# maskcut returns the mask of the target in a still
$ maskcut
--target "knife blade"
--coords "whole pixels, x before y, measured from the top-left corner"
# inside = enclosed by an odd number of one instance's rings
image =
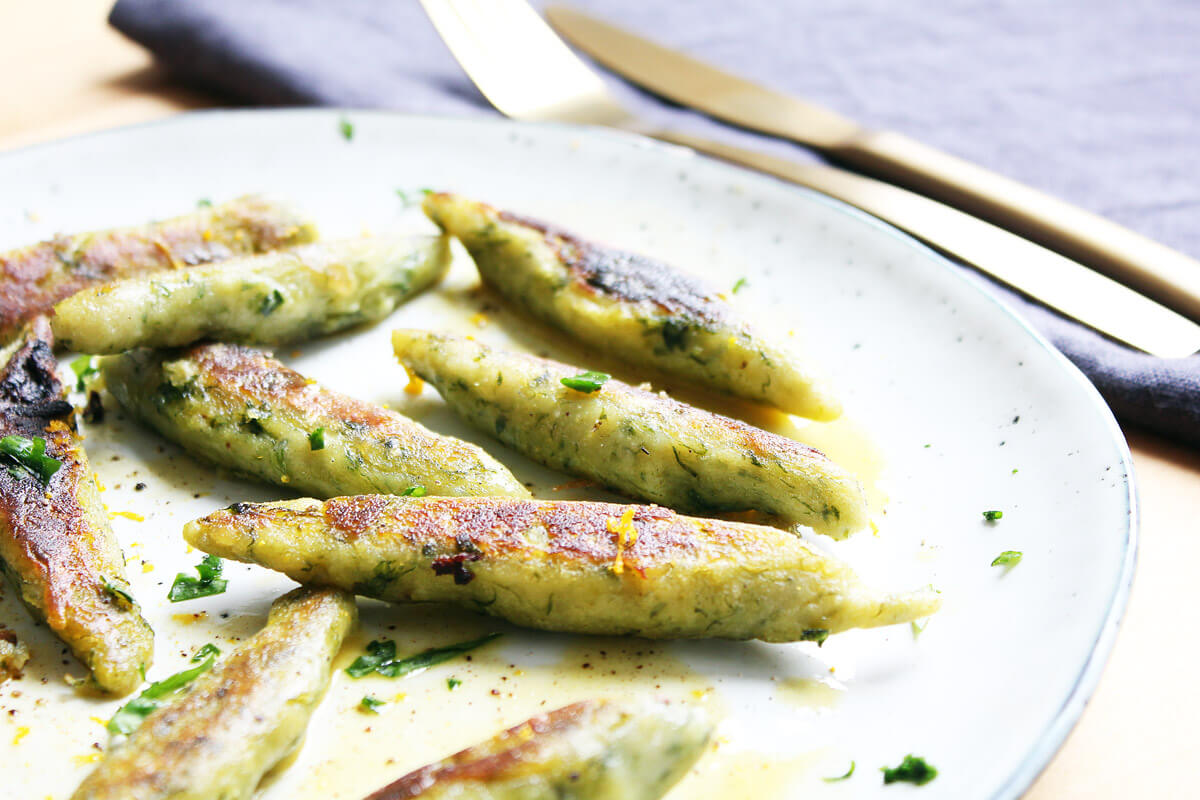
[[[569,7],[552,6],[545,11],[548,22],[569,41],[615,73],[663,97],[731,123],[810,146],[840,162],[934,198],[986,220],[1135,287],[1196,320],[1200,320],[1200,262],[1108,220],[1012,180],[893,132],[869,130],[831,111],[727,73]]]
[[[1120,341],[1159,357],[1180,359],[1200,351],[1200,325],[1117,282],[1056,253],[946,205],[895,186],[824,165],[804,164],[675,131],[650,131],[650,136],[799,184],[852,205],[969,264],[1054,309]]]

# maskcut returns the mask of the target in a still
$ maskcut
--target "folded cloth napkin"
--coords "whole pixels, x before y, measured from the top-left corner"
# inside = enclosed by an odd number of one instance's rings
[[[933,8],[882,0],[844,0],[834,3],[746,0],[733,6],[722,0],[650,4],[642,0],[573,0],[577,5],[747,77],[831,107],[867,125],[897,130],[1064,198],[1195,256],[1200,256],[1200,136],[1200,93],[1193,91],[1200,74],[1200,5],[1190,0],[1132,4],[1117,0],[1009,0],[1003,3],[957,0]],[[460,70],[414,0],[118,0],[109,19],[114,26],[147,47],[182,80],[249,103],[339,105],[446,114],[495,113]],[[1090,377],[1121,420],[1200,446],[1200,356],[1166,361],[1131,350],[993,283],[992,287]],[[732,129],[613,81],[613,89],[635,111],[656,121],[798,159],[814,158],[799,147]]]

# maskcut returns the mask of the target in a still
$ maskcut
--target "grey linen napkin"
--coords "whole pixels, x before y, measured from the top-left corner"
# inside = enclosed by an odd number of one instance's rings
[[[574,0],[577,5],[739,74],[828,106],[868,125],[894,129],[1069,200],[1192,255],[1200,257],[1200,46],[1200,2],[1160,0],[1136,4],[1115,0],[949,0],[935,4],[896,3],[892,0],[772,0],[647,2],[643,0]],[[150,49],[179,79],[248,103],[337,105],[459,115],[494,113],[454,62],[415,0],[118,0],[109,20],[115,27]],[[988,283],[1090,377],[1121,420],[1200,446],[1200,356],[1171,360],[1150,357],[1117,344],[1005,288]],[[613,88],[628,105],[654,120],[798,159],[814,159],[801,148],[722,126],[613,80]]]

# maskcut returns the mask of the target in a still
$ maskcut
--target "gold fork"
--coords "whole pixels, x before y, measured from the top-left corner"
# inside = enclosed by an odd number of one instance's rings
[[[1111,337],[1160,357],[1184,357],[1200,350],[1200,325],[1112,280],[1007,231],[905,189],[828,166],[798,163],[680,132],[655,127],[629,114],[612,96],[598,75],[574,55],[524,0],[421,0],[426,12],[456,59],[490,103],[506,116],[524,121],[570,123],[618,128],[682,146],[804,186],[847,203],[881,219]]]

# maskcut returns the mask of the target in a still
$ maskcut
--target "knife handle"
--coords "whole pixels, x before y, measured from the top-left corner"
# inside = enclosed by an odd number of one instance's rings
[[[799,163],[677,131],[646,129],[648,135],[805,186],[859,208],[972,265],[1049,306],[1116,339],[1160,357],[1185,357],[1200,350],[1200,325],[1109,278],[1008,231],[936,201],[885,182],[829,166]]]
[[[1139,289],[1200,322],[1200,262],[1108,220],[1005,177],[896,133],[868,131],[823,151],[845,165],[905,187],[986,220]]]

